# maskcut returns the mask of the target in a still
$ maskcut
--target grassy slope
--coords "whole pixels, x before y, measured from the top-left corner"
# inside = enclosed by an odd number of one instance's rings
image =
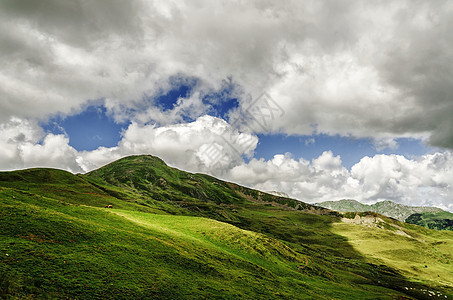
[[[391,299],[403,294],[423,298],[424,285],[412,282],[397,273],[412,258],[394,256],[394,263],[385,260],[383,254],[375,254],[357,246],[356,240],[358,225],[337,223],[339,218],[324,210],[317,210],[289,199],[271,196],[220,181],[205,175],[187,173],[166,167],[160,160],[150,157],[133,157],[118,162],[86,176],[75,176],[63,171],[40,169],[16,172],[0,173],[0,216],[0,294],[33,295],[56,297],[66,296],[84,298],[133,297],[190,298],[199,296],[233,298],[286,298]],[[413,226],[408,232],[414,231],[430,243],[446,242],[434,248],[446,260],[433,260],[428,267],[448,273],[449,253],[452,244],[451,235],[431,236],[433,231],[419,232],[419,227]],[[451,293],[451,276],[439,281],[428,276],[416,277],[409,272],[404,274],[432,286],[442,294]],[[360,238],[372,243],[381,236],[372,231]],[[113,204],[115,209],[103,209],[105,204]],[[398,244],[399,240],[389,238],[389,244]],[[413,289],[406,292],[405,285]]]
[[[386,216],[391,217],[403,222],[411,215],[415,213],[448,213],[438,208],[432,207],[420,207],[408,206],[397,203],[390,201],[381,201],[374,204],[370,205],[363,204],[355,200],[351,200],[343,199],[345,200],[332,201],[328,201],[316,204],[317,205],[337,211],[344,212],[364,212],[369,211],[378,213]]]
[[[354,297],[374,299],[396,296],[397,292],[370,285],[371,281],[350,274],[349,282],[330,280],[329,268],[317,267],[312,259],[298,253],[283,243],[258,233],[243,230],[228,224],[200,217],[161,215],[121,209],[110,210],[82,205],[70,204],[9,189],[2,188],[0,192],[1,206],[1,232],[0,255],[2,293],[18,296],[98,298],[130,297],[192,298],[201,295],[211,298],[220,295],[224,298],[297,298],[323,298],[334,297],[345,298]]]
[[[443,285],[453,288],[453,270],[452,266],[453,258],[453,232],[446,231],[442,232],[431,230],[418,226],[397,221],[380,216],[384,223],[378,222],[379,227],[372,225],[357,225],[345,223],[335,223],[332,232],[347,237],[353,248],[366,257],[368,261],[378,264],[384,264],[398,271],[405,276],[419,282],[424,282],[434,286],[439,286]]]
[[[428,228],[432,229],[441,230],[449,230],[453,231],[453,213],[448,212],[444,211],[438,212],[432,212],[418,213],[410,215],[405,221],[408,223],[414,224]]]

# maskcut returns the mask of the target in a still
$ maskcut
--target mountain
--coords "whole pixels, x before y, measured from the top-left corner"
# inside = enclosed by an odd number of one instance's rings
[[[375,213],[339,213],[291,199],[272,195],[220,180],[204,174],[193,174],[169,167],[159,158],[151,156],[133,156],[121,159],[87,174],[75,174],[53,169],[31,169],[0,173],[0,298],[13,299],[27,298],[116,299],[134,298],[147,299],[192,299],[197,298],[238,299],[424,299],[453,297],[453,275],[451,271],[453,232],[430,230],[416,225],[400,222]]]
[[[315,204],[318,206],[342,212],[364,212],[368,211],[375,212],[404,222],[410,215],[417,213],[439,213],[444,211],[438,208],[432,207],[418,207],[408,206],[400,204],[390,201],[383,201],[370,205],[363,204],[355,200],[343,199],[345,200],[333,201],[328,201]]]

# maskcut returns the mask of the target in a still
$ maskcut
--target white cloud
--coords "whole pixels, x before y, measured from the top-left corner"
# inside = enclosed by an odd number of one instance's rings
[[[72,172],[84,172],[77,162],[78,152],[68,144],[69,139],[63,135],[57,135],[49,134],[44,139],[42,144],[26,144],[21,146],[22,155],[24,166],[46,167],[59,168],[57,169],[64,168]]]
[[[293,197],[309,203],[331,200],[347,199],[354,199],[367,203],[373,203],[377,201],[389,200],[408,205],[436,206],[452,211],[453,207],[452,199],[453,195],[453,156],[451,152],[447,152],[424,155],[416,159],[408,159],[399,155],[377,155],[373,157],[365,157],[348,171],[342,164],[339,156],[333,156],[332,152],[328,151],[310,162],[302,159],[296,161],[288,155],[277,155],[270,161],[252,159],[249,163],[237,166],[229,172],[228,179],[265,191],[275,190],[284,192]]]
[[[256,136],[238,131],[222,119],[204,115],[193,122],[163,126],[131,124],[124,132],[121,140],[116,147],[107,148],[101,147],[92,151],[78,152],[69,145],[69,139],[63,135],[44,134],[37,125],[14,117],[8,123],[0,125],[0,169],[12,169],[32,167],[47,167],[62,168],[74,172],[89,171],[127,155],[138,154],[152,154],[160,157],[173,166],[191,171],[204,172],[251,187],[265,191],[275,190],[284,192],[293,197],[310,203],[346,198],[350,198],[369,203],[382,200],[390,200],[409,205],[436,206],[453,211],[453,154],[448,151],[424,155],[417,158],[409,159],[399,155],[377,155],[363,158],[349,170],[344,167],[339,156],[334,156],[331,151],[327,151],[311,161],[292,158],[291,154],[277,154],[270,160],[251,158],[247,164],[241,156],[251,156],[259,140]]]
[[[285,117],[274,121],[268,130],[299,134],[311,134],[314,125],[322,133],[372,137],[385,142],[397,137],[429,138],[433,146],[452,147],[452,73],[453,41],[448,34],[453,26],[453,8],[450,1],[423,2],[403,1],[394,2],[352,1],[234,1],[224,2],[202,1],[192,2],[170,1],[112,1],[90,2],[75,0],[68,4],[53,0],[44,2],[7,0],[0,3],[0,63],[2,67],[0,78],[0,122],[5,122],[13,115],[23,118],[44,118],[53,113],[69,114],[78,110],[90,100],[101,99],[118,118],[124,118],[123,111],[128,108],[143,107],[141,114],[125,116],[138,122],[174,120],[182,121],[178,115],[190,110],[192,117],[199,117],[206,109],[197,98],[207,89],[218,89],[226,78],[230,77],[243,87],[244,93],[240,99],[244,107],[263,91],[268,91],[285,110]],[[154,97],[170,87],[169,78],[176,76],[198,78],[200,91],[172,112],[162,113],[143,99]]]
[[[398,148],[398,143],[396,139],[389,137],[385,138],[375,138],[374,141],[374,145],[376,150],[380,151],[386,149],[390,149],[394,150]]]
[[[430,154],[422,156],[417,159],[411,160],[399,155],[377,155],[372,158],[368,157],[363,158],[360,162],[353,166],[351,170],[351,176],[359,181],[363,192],[362,199],[374,201],[387,199],[403,203],[409,203],[415,205],[423,205],[438,206],[452,210],[453,204],[451,200],[453,195],[453,183],[451,174],[453,174],[453,157],[451,152]]]
[[[319,201],[347,197],[365,201],[388,199],[413,204],[431,204],[451,208],[452,160],[448,151],[413,159],[396,156],[378,156],[363,159],[349,171],[342,166],[341,159],[328,151],[312,161],[295,160],[288,155],[277,155],[270,161],[252,159],[246,165],[240,155],[252,155],[257,142],[256,135],[237,131],[221,119],[203,116],[211,107],[199,100],[210,91],[221,89],[225,79],[232,78],[242,107],[246,108],[256,96],[266,90],[284,111],[284,117],[274,117],[262,131],[295,134],[321,133],[373,138],[378,149],[397,147],[396,137],[411,137],[425,140],[436,146],[453,149],[453,41],[449,34],[453,28],[453,6],[451,1],[422,2],[406,1],[233,1],[224,2],[203,0],[194,2],[133,0],[129,1],[63,1],[3,0],[0,6],[0,168],[9,169],[41,165],[59,167],[75,171],[88,170],[128,154],[149,153],[160,156],[173,165],[190,170],[209,172],[265,190],[280,190],[306,201]],[[76,153],[64,135],[45,135],[37,124],[53,114],[72,115],[90,102],[101,99],[117,120],[133,121],[116,147]],[[198,81],[190,97],[180,99],[174,109],[162,111],[151,100],[171,89],[174,78],[193,78]],[[197,120],[190,123],[184,122],[188,118]]]
[[[39,141],[43,134],[42,130],[39,130],[37,126],[33,126],[29,121],[20,119],[12,116],[11,119],[6,123],[0,124],[0,162],[1,168],[6,170],[23,167],[23,163],[21,149],[21,145],[26,144],[35,144]]]
[[[252,155],[258,141],[256,136],[246,133],[242,133],[231,127],[228,123],[221,119],[205,115],[190,123],[176,124],[159,127],[152,125],[140,125],[136,123],[132,123],[123,134],[122,139],[116,148],[106,148],[102,147],[96,150],[88,152],[82,152],[80,162],[85,170],[90,170],[103,164],[125,155],[149,153],[160,157],[165,160],[168,164],[177,166],[186,170],[208,172],[213,174],[220,175],[233,166],[239,164],[242,160],[242,155],[248,156]]]
[[[243,161],[243,156],[251,157],[258,141],[257,136],[247,133],[240,132],[222,119],[205,115],[190,123],[175,124],[159,127],[155,125],[143,125],[133,122],[122,134],[122,138],[116,147],[107,148],[102,146],[95,150],[78,152],[69,145],[69,138],[64,135],[45,134],[37,124],[18,118],[12,118],[8,123],[0,124],[0,169],[4,170],[42,166],[67,169],[74,172],[89,171],[124,156],[135,154],[152,154],[160,157],[170,164],[188,170],[206,172],[218,175],[222,175],[227,170]]]
[[[312,160],[311,162],[303,159],[295,160],[289,154],[283,155],[275,155],[273,159],[268,161],[252,159],[249,163],[240,165],[233,168],[228,175],[228,179],[265,191],[275,190],[282,191],[295,198],[303,201],[316,202],[354,196],[356,192],[348,183],[349,173],[347,169],[343,167],[339,156],[333,156],[332,151],[326,151],[317,158]]]
[[[9,122],[0,125],[0,168],[4,170],[32,167],[47,167],[62,168],[74,172],[80,172],[84,170],[76,163],[77,151],[68,145],[69,139],[63,135],[57,135],[49,134],[45,136],[41,128],[35,123],[15,117],[12,117]]]
[[[177,101],[172,109],[162,111],[159,107],[154,106],[148,107],[143,111],[137,112],[134,117],[135,120],[142,123],[148,123],[152,121],[158,124],[162,125],[166,125],[178,123],[184,122],[183,121],[188,118],[191,119],[195,119],[200,116],[204,113],[209,110],[209,105],[205,104],[201,101],[201,97],[199,92],[194,91],[190,96],[186,98],[180,97]]]

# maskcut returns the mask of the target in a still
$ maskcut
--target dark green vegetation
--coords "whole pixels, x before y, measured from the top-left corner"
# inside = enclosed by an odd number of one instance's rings
[[[204,298],[213,299],[399,299],[432,299],[431,293],[442,299],[453,296],[453,276],[451,268],[453,232],[438,232],[403,223],[380,216],[373,226],[342,222],[341,214],[290,199],[274,196],[226,182],[201,174],[192,174],[168,167],[162,160],[151,156],[135,156],[122,159],[85,175],[74,175],[61,170],[37,169],[0,173],[0,298],[77,298],[82,299],[111,298],[155,298],[159,299]],[[386,246],[397,252],[376,252],[373,247],[361,247],[381,241],[386,240]],[[435,274],[418,272],[420,258]],[[423,247],[425,252],[414,251]]]
[[[432,229],[439,230],[453,230],[453,214],[445,211],[440,212],[426,213],[416,213],[409,216],[405,221],[405,222],[418,225]]]
[[[452,226],[453,224],[453,214],[434,207],[418,207],[408,206],[392,202],[393,201],[383,201],[370,205],[363,204],[355,200],[343,199],[345,200],[333,201],[328,201],[316,204],[319,206],[341,212],[375,212],[401,221],[419,225],[428,228],[438,230],[453,230]]]

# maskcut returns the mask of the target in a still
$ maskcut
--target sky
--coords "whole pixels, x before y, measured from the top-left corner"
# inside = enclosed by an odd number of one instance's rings
[[[367,203],[389,200],[408,205],[436,206],[453,212],[453,40],[450,36],[453,29],[453,1],[321,1],[219,1],[197,0],[188,1],[114,0],[87,1],[31,0],[2,0],[0,6],[0,171],[36,167],[54,167],[77,173],[85,173],[126,155],[147,154],[159,156],[170,165],[187,171],[208,173],[223,179],[265,191],[283,192],[294,198],[310,203],[348,198]]]

